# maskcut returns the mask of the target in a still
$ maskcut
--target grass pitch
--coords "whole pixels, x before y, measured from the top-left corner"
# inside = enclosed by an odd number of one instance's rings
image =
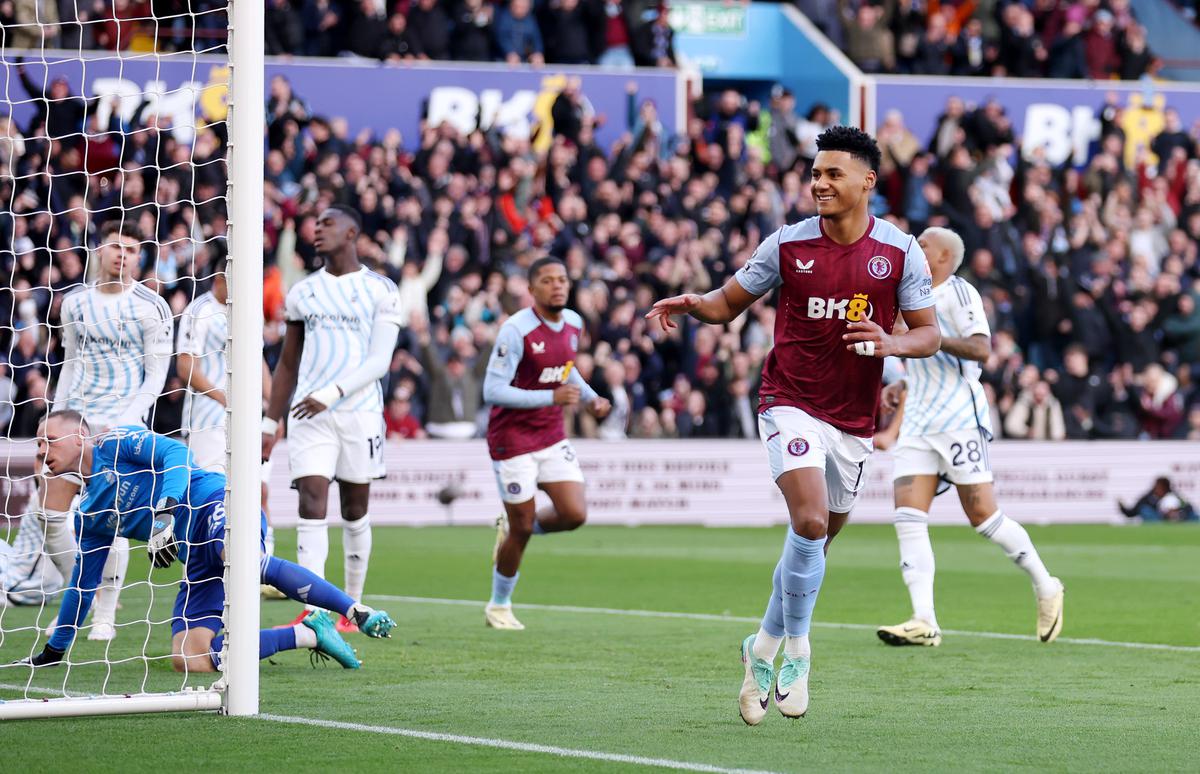
[[[361,671],[310,667],[306,652],[281,653],[262,666],[262,713],[305,720],[342,722],[360,730],[197,714],[8,722],[0,725],[7,771],[321,770],[337,767],[361,771],[572,771],[645,770],[644,758],[706,770],[747,769],[778,771],[898,769],[951,770],[1195,770],[1200,687],[1200,530],[1183,527],[1058,527],[1029,529],[1047,564],[1067,584],[1064,639],[1048,646],[1033,641],[1034,604],[1028,581],[996,548],[966,528],[934,528],[939,622],[951,632],[940,649],[889,648],[876,639],[873,626],[905,620],[909,611],[892,527],[850,525],[834,544],[813,627],[812,704],[807,718],[791,722],[772,711],[762,725],[748,729],[737,716],[736,697],[742,674],[737,647],[763,610],[784,529],[586,528],[576,533],[533,538],[517,591],[517,614],[528,627],[524,632],[494,632],[483,627],[482,604],[490,589],[490,529],[376,529],[367,602],[389,610],[401,626],[389,642],[351,636],[365,663]],[[96,690],[106,678],[109,692],[180,687],[166,660],[42,670],[33,679],[34,689]],[[109,660],[169,652],[166,630],[127,626],[109,648]],[[33,646],[31,630],[5,636],[0,662],[24,656]],[[120,621],[134,620],[151,593],[147,586],[128,588]],[[264,603],[264,623],[285,623],[298,609],[291,602]],[[9,609],[3,628],[32,624],[34,611]],[[0,685],[25,685],[29,671],[0,668]],[[98,659],[105,648],[81,641],[72,659]],[[155,616],[167,617],[172,593],[156,590]],[[341,578],[336,529],[329,564],[330,578]],[[284,531],[278,540],[281,556],[294,556],[293,535]],[[129,577],[146,577],[139,551]],[[636,615],[628,611],[661,611],[683,616]],[[0,699],[20,695],[7,686]]]

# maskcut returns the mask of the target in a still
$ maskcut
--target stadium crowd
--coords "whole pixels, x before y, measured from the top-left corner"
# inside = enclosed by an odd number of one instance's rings
[[[270,83],[266,168],[266,357],[272,366],[279,354],[284,289],[317,264],[312,239],[315,216],[330,202],[348,203],[363,213],[360,255],[399,284],[407,325],[386,382],[388,433],[400,437],[472,435],[482,426],[481,375],[499,321],[528,302],[523,268],[544,253],[562,258],[574,283],[571,302],[587,323],[586,350],[576,366],[616,408],[604,422],[571,416],[575,434],[602,437],[753,437],[758,370],[771,343],[775,308],[764,302],[723,330],[687,322],[669,335],[649,329],[642,316],[656,297],[716,287],[749,258],[757,243],[781,225],[815,213],[806,178],[816,134],[838,117],[819,105],[800,118],[793,95],[779,88],[763,106],[728,90],[703,99],[681,135],[668,137],[652,103],[629,93],[627,131],[613,148],[594,142],[594,117],[574,83],[557,98],[548,151],[535,152],[528,136],[423,125],[417,151],[407,152],[397,131],[351,136],[345,119],[313,115],[285,79]],[[1039,155],[1015,158],[1013,128],[997,103],[970,106],[951,98],[931,138],[915,138],[898,113],[886,115],[877,133],[884,155],[875,210],[911,232],[944,224],[963,234],[968,251],[961,273],[983,293],[994,334],[994,352],[984,374],[1002,436],[1013,438],[1200,438],[1200,284],[1200,134],[1168,107],[1162,132],[1145,148],[1126,142],[1118,103],[1099,105],[1104,132],[1084,167],[1052,167]],[[182,142],[161,117],[138,112],[127,122],[89,106],[59,81],[29,124],[0,117],[0,165],[16,173],[0,180],[0,199],[11,204],[0,217],[0,353],[0,417],[17,437],[32,433],[62,356],[55,330],[63,291],[81,280],[101,222],[117,217],[138,225],[145,239],[143,281],[165,297],[176,314],[207,285],[212,260],[224,247],[224,126],[202,128],[191,143]],[[157,409],[156,430],[178,429],[183,385],[173,373]]]
[[[571,64],[599,64],[612,67],[675,66],[675,53],[666,0],[352,0],[266,0],[266,53],[289,56],[354,56],[393,62],[424,60],[495,61]],[[1129,0],[1053,0],[926,3],[909,0],[795,0],[795,5],[866,73],[1118,79],[1132,80],[1155,72],[1159,65]],[[224,0],[96,0],[92,3],[0,0],[0,21],[11,31],[9,46],[39,48],[45,38],[46,47],[167,50],[219,47],[225,38]],[[36,18],[47,25],[42,31],[33,25]]]
[[[599,64],[612,67],[674,66],[673,32],[667,22],[667,4],[659,0],[554,0],[550,2],[471,0],[265,0],[265,50],[268,55],[301,56],[354,56],[391,62],[425,60],[495,61],[572,64]],[[129,50],[213,50],[225,45],[227,0],[95,0],[90,3],[71,0],[0,0],[0,30],[10,48],[47,48]]]

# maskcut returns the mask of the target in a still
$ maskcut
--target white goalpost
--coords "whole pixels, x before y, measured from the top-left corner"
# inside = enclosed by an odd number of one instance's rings
[[[0,467],[0,719],[204,710],[244,716],[258,713],[263,280],[264,6],[261,0],[229,0],[223,4],[189,3],[181,14],[106,19],[88,4],[75,3],[78,20],[22,18],[0,30]],[[212,289],[222,264],[228,289],[224,308],[212,303],[228,332],[194,357],[224,360],[223,408],[205,429],[225,428],[225,595],[219,672],[173,667],[172,630],[177,593],[194,591],[180,562],[153,570],[139,541],[127,553],[128,569],[110,560],[97,586],[71,585],[78,536],[71,536],[78,506],[88,498],[88,487],[67,506],[54,506],[56,480],[35,458],[37,425],[52,409],[78,410],[95,432],[128,423],[139,408],[148,428],[175,437],[200,427],[195,394],[175,368],[183,345],[180,321]],[[97,588],[91,615],[66,626],[73,634],[59,664],[35,667],[26,662],[50,643],[64,598]],[[101,596],[120,593],[113,620],[101,622]],[[198,553],[212,537],[178,536]],[[112,511],[110,527],[128,516]],[[109,558],[123,556],[115,543]]]

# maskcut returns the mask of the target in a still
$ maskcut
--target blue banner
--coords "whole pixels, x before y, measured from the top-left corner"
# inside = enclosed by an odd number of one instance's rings
[[[1126,134],[1126,163],[1131,165],[1140,148],[1148,148],[1150,141],[1164,128],[1164,111],[1169,106],[1179,111],[1185,130],[1200,118],[1200,87],[1160,82],[1069,81],[974,78],[932,78],[885,76],[875,78],[874,126],[881,124],[887,111],[899,110],[907,126],[924,145],[931,139],[949,98],[962,98],[968,111],[993,99],[1002,105],[1025,154],[1042,147],[1049,162],[1056,165],[1068,161],[1081,166],[1088,160],[1089,145],[1100,137],[1099,112],[1109,100],[1121,109],[1118,120]]]
[[[525,133],[534,125],[551,125],[550,112],[554,100],[569,78],[579,78],[584,99],[603,120],[596,133],[597,143],[607,148],[628,130],[628,89],[636,90],[636,103],[651,99],[668,134],[682,128],[684,107],[675,71],[655,70],[616,73],[595,68],[533,68],[486,64],[386,65],[345,60],[267,61],[266,76],[284,75],[315,115],[347,118],[352,136],[364,128],[381,135],[390,128],[400,129],[406,148],[418,147],[420,119],[428,112],[433,123],[449,122],[466,131],[478,125]],[[111,55],[86,55],[83,60],[68,52],[48,52],[48,66],[30,51],[25,69],[39,91],[48,80],[65,77],[75,94],[101,98],[98,117],[104,122],[113,108],[130,117],[148,92],[152,99],[147,114],[167,117],[180,139],[189,140],[197,119],[208,122],[225,118],[229,71],[226,59],[179,54],[154,55],[126,53],[119,60]],[[4,100],[12,105],[13,116],[23,125],[33,113],[33,106],[14,72],[18,52],[8,51],[4,63]]]

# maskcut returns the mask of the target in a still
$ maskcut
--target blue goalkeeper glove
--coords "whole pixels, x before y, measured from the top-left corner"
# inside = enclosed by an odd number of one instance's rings
[[[160,500],[155,508],[151,531],[147,544],[147,548],[150,559],[155,568],[163,569],[170,566],[178,556],[179,550],[179,544],[174,533],[174,511],[179,502],[173,498],[165,497]]]

